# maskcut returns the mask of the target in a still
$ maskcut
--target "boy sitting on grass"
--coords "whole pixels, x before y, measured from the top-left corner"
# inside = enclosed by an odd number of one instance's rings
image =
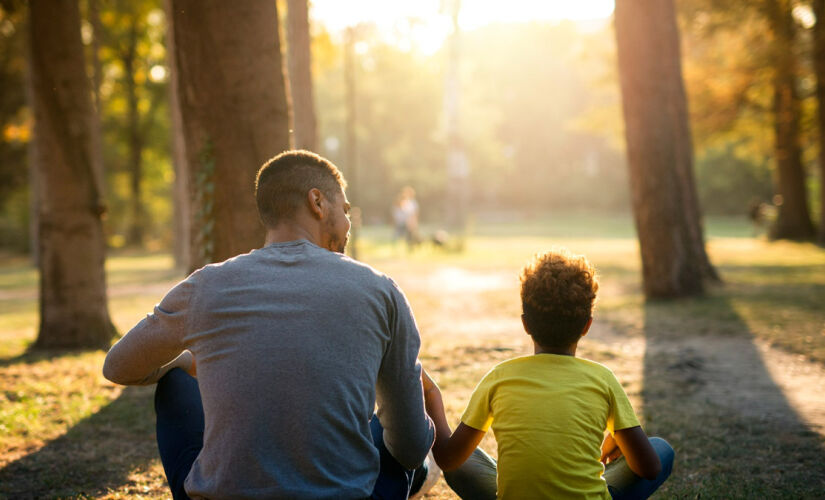
[[[446,419],[440,390],[427,373],[423,373],[426,409],[436,426],[436,440],[432,450],[437,464],[444,470],[447,482],[462,498],[547,499],[587,498],[591,499],[648,498],[669,475],[673,460],[673,450],[663,439],[649,439],[641,426],[622,387],[612,372],[601,364],[575,356],[578,343],[591,326],[593,306],[598,286],[594,268],[584,256],[574,256],[566,251],[554,251],[539,256],[523,270],[521,277],[522,321],[526,332],[532,337],[535,355],[516,358],[502,362],[485,375],[474,391],[457,429],[453,434]],[[491,426],[498,445],[498,464],[476,447]]]

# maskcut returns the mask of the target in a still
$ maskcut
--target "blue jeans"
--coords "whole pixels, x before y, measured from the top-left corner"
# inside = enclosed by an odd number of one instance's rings
[[[177,368],[170,371],[158,382],[155,394],[156,430],[159,453],[174,500],[185,500],[189,498],[184,489],[184,482],[195,460],[203,446],[204,421],[203,408],[197,380],[182,370]],[[426,464],[413,471],[406,470],[390,454],[383,442],[383,429],[377,417],[373,416],[369,423],[374,443],[380,454],[380,468],[379,475],[370,498],[376,500],[406,499],[408,495],[417,492],[427,474]]]
[[[635,475],[627,465],[624,456],[606,466],[604,477],[607,483],[609,492],[613,500],[632,500],[648,498],[670,475],[674,459],[674,451],[666,441],[656,436],[649,439],[661,462],[662,470],[655,480],[648,480]],[[496,461],[480,449],[476,449],[466,462],[457,469],[444,473],[446,482],[460,498],[476,500],[496,500]]]

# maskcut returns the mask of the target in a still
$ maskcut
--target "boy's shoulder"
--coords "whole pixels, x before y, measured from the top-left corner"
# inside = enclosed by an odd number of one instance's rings
[[[504,376],[546,367],[564,367],[567,369],[585,373],[597,378],[606,379],[616,378],[613,371],[604,364],[585,358],[570,356],[547,354],[536,354],[516,357],[501,362],[493,367],[487,375]]]

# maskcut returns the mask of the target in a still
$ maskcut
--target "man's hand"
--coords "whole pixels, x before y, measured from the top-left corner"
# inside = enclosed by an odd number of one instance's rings
[[[422,367],[422,374],[421,374],[423,390],[426,398],[426,393],[434,389],[439,389],[436,383]]]
[[[178,362],[177,367],[179,367],[188,373],[190,376],[195,377],[197,376],[196,362],[194,357],[190,351],[186,350],[175,360]]]
[[[601,462],[606,465],[622,456],[622,451],[618,446],[612,434],[608,433],[605,437],[601,447]]]

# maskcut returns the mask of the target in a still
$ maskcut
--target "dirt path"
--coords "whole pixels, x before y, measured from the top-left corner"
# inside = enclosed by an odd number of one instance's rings
[[[799,419],[813,431],[825,436],[825,391],[821,388],[825,379],[825,367],[802,356],[788,353],[773,347],[763,341],[746,336],[728,337],[701,336],[676,339],[658,340],[650,345],[641,335],[629,338],[618,334],[608,326],[600,325],[589,334],[590,340],[597,340],[612,350],[623,353],[618,363],[608,362],[623,382],[632,384],[643,379],[645,349],[654,349],[656,355],[673,361],[665,368],[669,374],[683,385],[693,387],[693,398],[706,400],[744,416],[768,419],[780,424]]]
[[[825,435],[825,367],[802,356],[787,353],[748,335],[652,336],[648,339],[641,331],[634,335],[620,334],[598,317],[591,331],[581,344],[581,355],[603,362],[611,367],[626,387],[631,397],[639,404],[646,371],[657,372],[645,363],[663,362],[662,373],[690,392],[692,399],[708,401],[735,414],[780,423],[800,422],[821,435]],[[475,271],[463,268],[444,267],[425,273],[397,271],[395,275],[401,285],[413,298],[425,303],[415,311],[421,325],[426,348],[437,349],[446,342],[453,346],[463,343],[473,345],[490,339],[516,348],[500,357],[522,354],[529,350],[529,341],[523,338],[518,318],[518,283],[512,271]],[[427,336],[448,336],[450,340],[426,343]]]

